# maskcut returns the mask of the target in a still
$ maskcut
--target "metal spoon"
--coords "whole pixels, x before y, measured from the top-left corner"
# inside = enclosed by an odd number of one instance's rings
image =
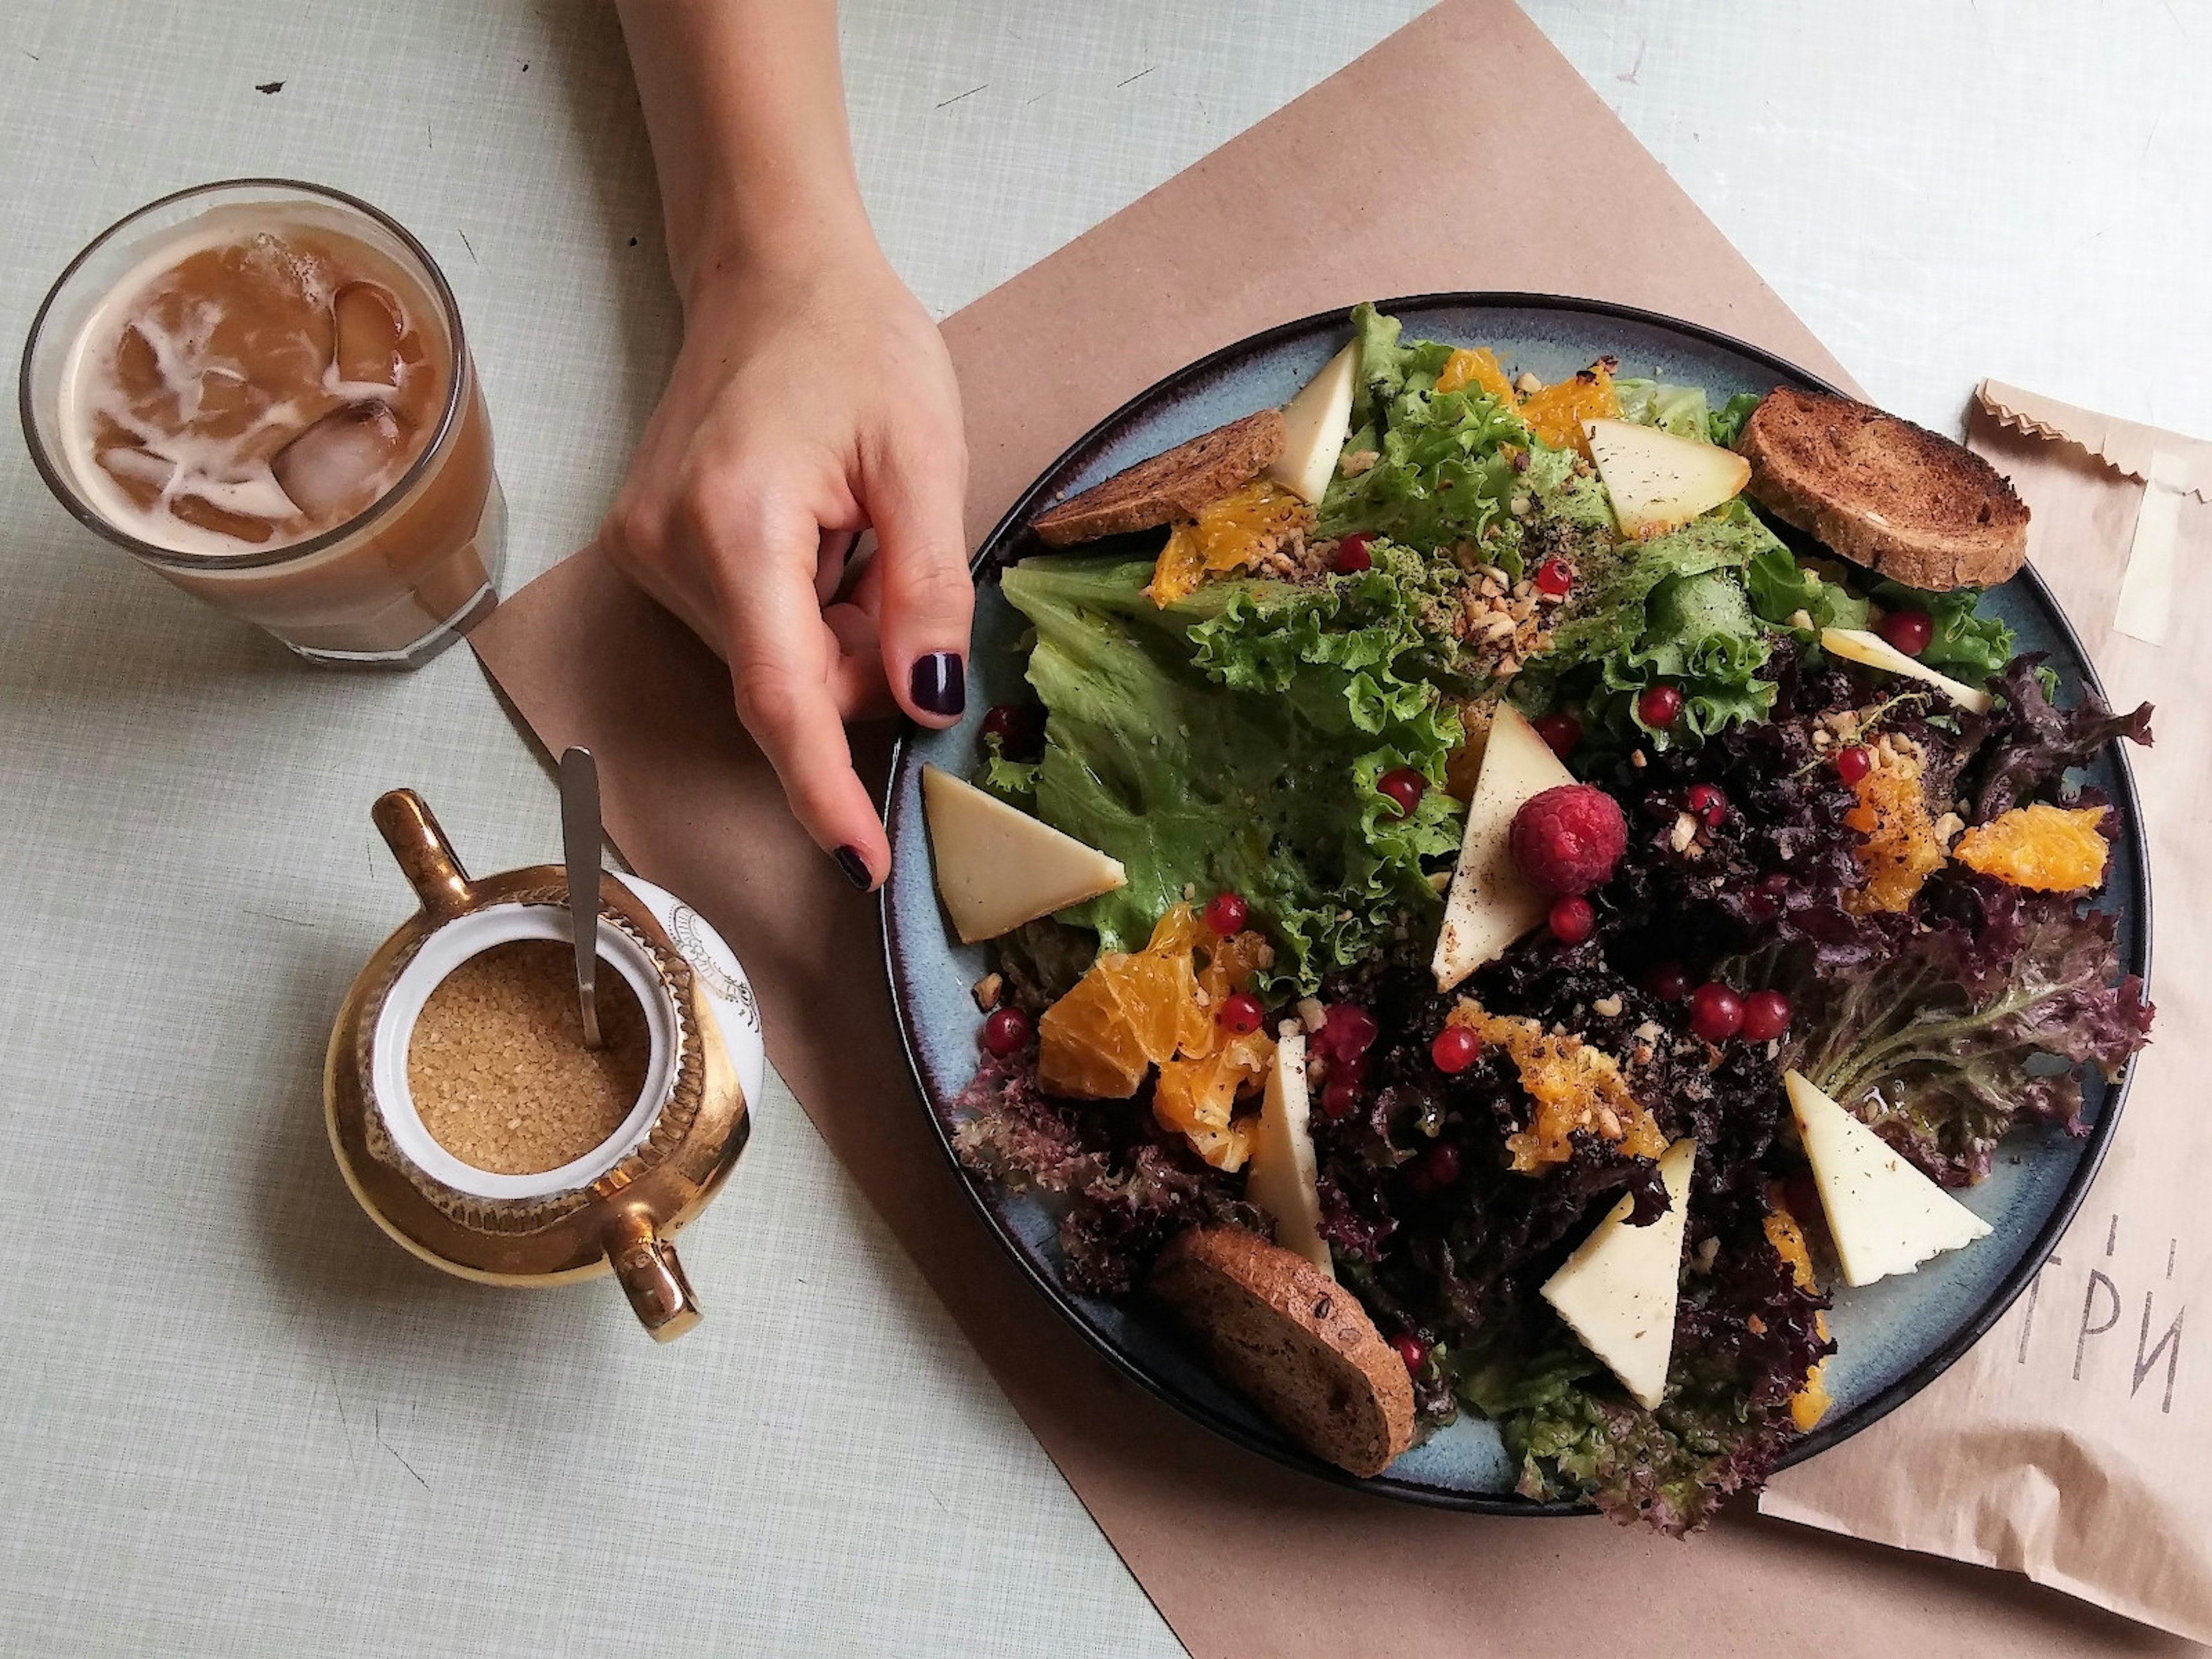
[[[572,916],[577,986],[586,1048],[595,1049],[603,1046],[595,996],[596,949],[600,882],[601,819],[596,763],[589,749],[570,746],[561,757],[560,775],[563,849]]]

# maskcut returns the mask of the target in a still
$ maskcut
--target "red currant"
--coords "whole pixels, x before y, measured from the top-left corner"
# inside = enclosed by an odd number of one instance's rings
[[[1030,705],[1003,704],[992,707],[987,713],[980,728],[986,738],[997,737],[1001,752],[1009,760],[1033,760],[1042,756],[1044,740],[1043,722],[1041,711]]]
[[[1371,1047],[1379,1031],[1375,1018],[1364,1009],[1352,1004],[1337,1004],[1328,1008],[1323,1027],[1316,1038],[1335,1059],[1346,1063],[1356,1062]]]
[[[1215,895],[1204,908],[1203,917],[1206,926],[1217,935],[1226,939],[1244,929],[1249,915],[1249,908],[1244,899],[1236,892],[1224,890]]]
[[[1681,964],[1669,962],[1659,964],[1651,969],[1647,977],[1647,986],[1652,994],[1662,1001],[1671,1003],[1680,1001],[1690,994],[1692,988],[1688,973]]]
[[[1429,1352],[1429,1346],[1417,1336],[1407,1332],[1393,1338],[1390,1342],[1410,1373],[1418,1373],[1425,1364]]]
[[[1747,1042],[1762,1042],[1778,1038],[1789,1029],[1794,1010],[1788,995],[1773,990],[1755,992],[1744,998],[1741,1034]]]
[[[1419,771],[1411,768],[1399,768],[1385,773],[1376,781],[1376,791],[1389,799],[1398,808],[1398,817],[1408,817],[1418,808],[1426,787],[1426,780]]]
[[[1582,737],[1582,724],[1573,714],[1563,713],[1556,713],[1540,717],[1532,722],[1533,727],[1556,755],[1564,759],[1577,747]]]
[[[1566,895],[1554,901],[1548,915],[1548,929],[1561,943],[1572,945],[1589,939],[1595,929],[1595,919],[1594,908],[1587,899],[1577,895]]]
[[[1449,1186],[1457,1181],[1461,1169],[1461,1155],[1458,1147],[1449,1144],[1439,1144],[1430,1152],[1425,1160],[1425,1172],[1437,1187]]]
[[[1448,1074],[1455,1074],[1463,1072],[1473,1065],[1482,1051],[1482,1040],[1473,1031],[1462,1026],[1448,1025],[1434,1040],[1431,1045],[1431,1059],[1437,1069]]]
[[[1934,619],[1924,611],[1911,610],[1890,612],[1884,617],[1880,625],[1880,634],[1893,647],[1906,655],[1917,657],[1926,649],[1932,638]]]
[[[1026,1045],[1030,1036],[1030,1023],[1026,1014],[1018,1008],[1002,1007],[993,1012],[983,1022],[980,1039],[982,1047],[994,1056],[1002,1057],[1011,1055]]]
[[[1719,1044],[1736,1036],[1745,1024],[1745,1006],[1742,999],[1733,988],[1715,981],[1699,986],[1691,997],[1691,1025],[1697,1036],[1710,1043]]]
[[[1686,798],[1687,808],[1709,829],[1717,829],[1728,817],[1729,804],[1725,793],[1717,787],[1709,783],[1699,782],[1690,787]]]
[[[1225,997],[1217,1015],[1217,1022],[1229,1031],[1237,1034],[1249,1034],[1259,1030],[1265,1018],[1264,1010],[1258,1000],[1249,993],[1239,992]]]
[[[1370,533],[1363,532],[1348,534],[1339,542],[1334,557],[1334,568],[1340,574],[1357,574],[1369,569],[1373,562],[1369,545],[1374,538]]]
[[[1540,565],[1534,575],[1534,584],[1540,592],[1552,596],[1563,596],[1572,588],[1574,579],[1572,572],[1564,562],[1552,558]]]
[[[1340,1120],[1349,1115],[1357,1105],[1357,1086],[1350,1078],[1338,1077],[1330,1079],[1322,1091],[1320,1104],[1322,1115],[1331,1121]]]
[[[1637,717],[1646,727],[1662,731],[1671,727],[1681,712],[1683,701],[1680,690],[1671,684],[1660,684],[1650,687],[1639,696],[1636,707]]]
[[[1873,769],[1874,761],[1871,750],[1863,746],[1854,745],[1841,750],[1836,754],[1834,763],[1838,776],[1845,784],[1854,786],[1864,779]]]

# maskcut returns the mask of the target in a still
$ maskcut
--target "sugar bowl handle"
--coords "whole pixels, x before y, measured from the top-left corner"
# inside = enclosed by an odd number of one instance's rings
[[[611,1224],[605,1237],[605,1254],[640,1322],[656,1341],[667,1343],[697,1324],[702,1314],[672,1243],[659,1236],[653,1218],[641,1208],[627,1209]]]
[[[428,805],[412,789],[400,788],[380,796],[372,808],[372,817],[427,914],[435,921],[467,910],[473,901],[466,873]]]

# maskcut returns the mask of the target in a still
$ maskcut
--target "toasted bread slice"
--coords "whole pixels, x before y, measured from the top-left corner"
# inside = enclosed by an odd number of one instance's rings
[[[1282,411],[1271,408],[1218,428],[1132,466],[1041,514],[1031,526],[1047,544],[1063,546],[1163,526],[1193,516],[1205,505],[1255,479],[1284,454],[1288,439]]]
[[[1152,1291],[1175,1310],[1224,1376],[1309,1450],[1362,1478],[1377,1474],[1412,1444],[1414,1406],[1405,1362],[1380,1335],[1357,1297],[1297,1254],[1234,1226],[1215,1226],[1183,1233],[1163,1253],[1151,1279]]]
[[[1784,521],[1815,536],[1837,553],[1911,586],[1933,591],[1992,585],[2014,575],[2026,558],[2029,510],[2003,477],[1964,446],[1899,418],[1848,399],[1780,387],[1762,401],[1746,425],[1736,447],[1753,465],[1748,493]]]

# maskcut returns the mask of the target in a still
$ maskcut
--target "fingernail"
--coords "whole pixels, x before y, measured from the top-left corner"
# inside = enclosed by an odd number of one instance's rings
[[[857,890],[865,892],[871,888],[872,879],[868,868],[857,847],[848,844],[836,848],[833,857],[840,870]]]
[[[963,711],[965,702],[964,665],[961,656],[949,652],[935,652],[918,659],[913,665],[910,685],[911,699],[917,707],[940,716],[957,716]]]

